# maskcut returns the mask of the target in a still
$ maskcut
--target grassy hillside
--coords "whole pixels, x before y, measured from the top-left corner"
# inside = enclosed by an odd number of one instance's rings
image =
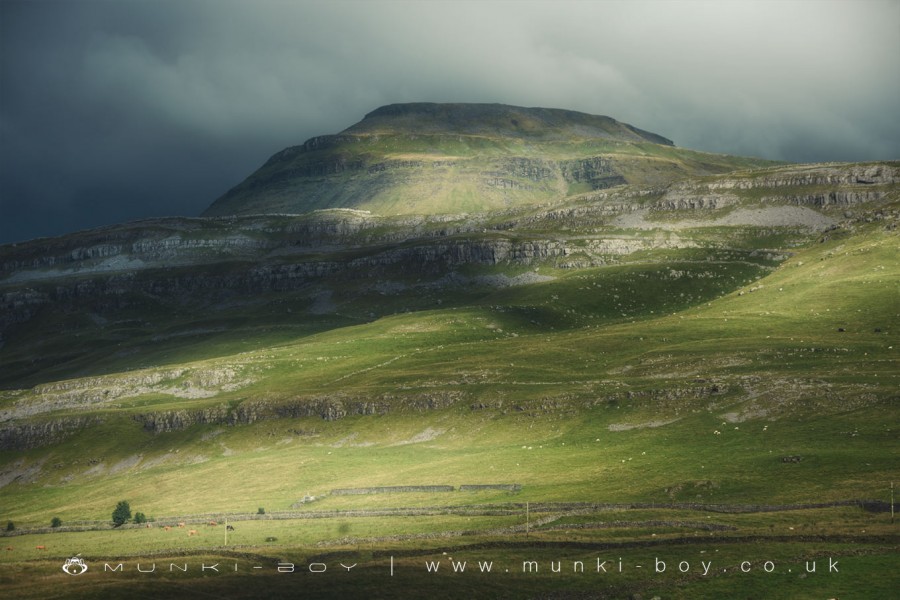
[[[437,598],[735,597],[774,598],[890,597],[900,537],[888,510],[891,484],[900,478],[898,435],[900,275],[896,165],[885,163],[770,168],[683,180],[664,187],[581,191],[549,203],[455,217],[368,215],[354,211],[220,219],[175,219],[108,229],[0,249],[5,307],[0,366],[0,527],[11,521],[16,530],[4,533],[0,589],[14,598],[181,597],[296,597],[298,585],[315,598],[406,598],[411,590]],[[111,511],[122,498],[151,519],[152,527],[110,525]],[[66,575],[59,566],[79,553],[92,567],[83,577]],[[597,561],[621,562],[622,572],[597,574]],[[283,577],[276,567],[289,562],[301,572]],[[226,573],[203,571],[203,564],[228,565]],[[491,574],[475,568],[479,560],[497,565]],[[123,572],[103,572],[104,563],[123,564]]]
[[[157,515],[165,513],[170,500],[157,492],[160,477],[176,488],[198,478],[221,485],[224,472],[243,460],[283,465],[287,472],[303,472],[303,484],[268,477],[264,469],[239,468],[240,478],[212,497],[179,498],[180,511],[199,512],[237,509],[241,498],[284,509],[306,488],[320,494],[333,487],[480,482],[496,477],[526,485],[521,497],[537,500],[597,500],[596,477],[610,481],[600,497],[612,501],[665,500],[665,489],[700,476],[719,482],[704,495],[719,501],[799,501],[809,497],[834,499],[879,495],[897,458],[889,442],[895,435],[885,415],[895,411],[898,268],[896,234],[871,225],[857,233],[801,250],[768,275],[760,264],[701,264],[671,258],[664,264],[611,267],[556,273],[553,281],[461,298],[420,297],[427,308],[290,339],[283,331],[277,344],[199,363],[181,359],[176,375],[165,367],[81,382],[86,390],[127,384],[128,378],[159,376],[143,393],[95,406],[105,423],[55,447],[6,454],[3,464],[43,465],[26,485],[8,485],[4,493],[30,497],[3,510],[15,521],[38,524],[46,520],[57,493],[80,499],[63,518],[103,518],[111,491],[121,486],[109,470],[127,475],[134,499]],[[318,397],[349,405],[363,398],[384,405],[384,414],[323,421],[317,417],[301,420],[309,436],[288,433],[299,426],[291,418],[235,427],[208,426],[167,434],[146,434],[131,414],[266,402],[272,406]],[[768,479],[782,454],[807,454],[791,482]],[[53,395],[38,387],[30,392],[5,392],[4,409]],[[207,382],[208,399],[164,390],[198,388],[226,369],[234,386]],[[104,466],[92,478],[72,456],[99,458]],[[392,467],[371,472],[368,462],[378,458]],[[641,465],[641,482],[633,481],[634,464],[621,463],[622,458]],[[432,431],[421,443],[407,443],[423,431]],[[835,456],[834,437],[848,442]],[[693,456],[674,464],[666,456]],[[484,472],[488,455],[498,464]],[[137,492],[146,480],[146,498]]]
[[[194,362],[182,357],[175,375],[163,367],[81,382],[87,389],[116,388],[117,379],[156,374],[160,382],[91,411],[104,422],[54,445],[26,451],[4,451],[1,515],[23,529],[47,526],[54,515],[67,524],[106,520],[121,497],[161,524],[229,515],[237,528],[227,548],[212,530],[191,538],[157,529],[37,534],[9,539],[6,584],[26,598],[47,588],[15,583],[46,568],[39,544],[61,559],[79,551],[92,560],[135,561],[154,553],[166,563],[183,554],[271,566],[272,551],[303,564],[342,556],[366,563],[367,575],[351,584],[333,579],[319,589],[323,598],[365,592],[387,597],[406,597],[383,578],[388,552],[399,555],[396,565],[408,585],[432,586],[435,580],[419,573],[425,560],[447,560],[443,548],[472,562],[483,556],[518,569],[522,561],[595,560],[598,553],[638,564],[661,557],[702,559],[695,547],[681,545],[699,521],[734,528],[713,534],[717,561],[735,568],[746,556],[757,568],[739,584],[769,597],[814,597],[823,590],[887,589],[883,571],[896,557],[897,535],[887,515],[838,508],[742,516],[679,510],[675,506],[821,503],[856,498],[888,500],[889,483],[897,478],[897,335],[900,289],[897,232],[868,225],[804,248],[780,264],[688,260],[674,253],[651,263],[552,272],[555,279],[520,288],[447,297],[422,297],[413,311],[296,337],[263,333],[240,354]],[[320,399],[348,408],[360,400],[378,404],[377,414],[341,417],[263,418],[249,425],[203,424],[167,433],[149,433],[133,417],[140,414],[257,404],[273,407]],[[633,570],[607,587],[610,594],[660,590],[672,597],[712,597],[734,587],[736,576],[651,578]],[[146,587],[147,593],[186,594],[195,589],[237,598],[259,585],[231,574],[227,582],[169,576],[151,581],[126,575],[108,594]],[[319,498],[299,510],[317,512],[446,506],[471,507],[470,513],[359,517],[340,512],[312,520],[254,520],[258,507],[283,518],[305,494]],[[329,493],[338,488],[519,483],[522,490],[341,496]],[[528,578],[520,573],[504,583],[511,597],[525,597],[525,590],[596,589],[584,579],[543,576]],[[438,597],[491,596],[502,582],[482,575],[445,579],[434,592]],[[784,575],[784,568],[827,555],[841,556],[845,575],[808,582]],[[540,503],[672,504],[673,509],[615,512]],[[43,397],[37,390],[5,393],[4,408]],[[205,386],[218,392],[209,398],[172,395],[171,388],[186,390]],[[237,389],[203,379],[231,369]],[[778,560],[781,576],[768,576],[759,569],[763,559]],[[535,507],[535,527],[522,531],[525,502]],[[262,580],[275,593],[290,593],[275,576]],[[73,587],[71,597],[99,597],[91,587]],[[601,529],[566,530],[578,523],[614,523]],[[762,537],[750,550],[737,541],[748,534]],[[658,547],[641,551],[640,542],[658,538]],[[512,507],[505,517],[483,507]],[[450,532],[445,541],[427,541],[436,532]],[[94,584],[110,580],[95,572]]]

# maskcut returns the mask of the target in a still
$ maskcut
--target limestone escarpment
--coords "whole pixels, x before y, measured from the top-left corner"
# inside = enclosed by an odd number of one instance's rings
[[[500,265],[523,266],[553,262],[566,267],[569,255],[589,253],[594,258],[581,265],[603,264],[610,258],[653,247],[687,247],[691,242],[648,238],[628,239],[621,236],[599,236],[594,239],[557,239],[542,237],[518,239],[501,231],[489,235],[448,237],[440,235],[397,243],[358,247],[348,254],[340,243],[318,245],[310,239],[301,240],[305,247],[283,244],[255,245],[249,253],[237,257],[227,252],[220,263],[202,258],[192,265],[190,260],[196,245],[142,243],[142,259],[134,259],[132,255],[121,255],[118,260],[127,270],[110,270],[107,263],[94,266],[82,263],[67,271],[23,271],[2,294],[6,309],[0,317],[0,334],[10,327],[27,322],[49,305],[64,309],[89,308],[99,314],[142,304],[141,298],[180,298],[187,302],[218,302],[237,295],[300,290],[313,282],[327,278],[352,279],[364,287],[367,280],[374,287],[380,275],[398,270],[439,278],[455,268],[470,265],[496,266]],[[327,227],[317,231],[320,241],[328,237]],[[333,239],[338,240],[347,232],[339,231]]]
[[[393,272],[416,272],[449,286],[462,280],[444,277],[461,266],[528,266],[544,264],[562,267],[598,266],[643,249],[692,247],[695,243],[674,233],[684,227],[756,225],[802,227],[815,231],[833,226],[849,209],[861,206],[870,219],[888,219],[891,209],[879,207],[897,196],[900,165],[893,163],[783,167],[685,180],[665,186],[646,188],[628,186],[586,193],[574,202],[537,210],[518,209],[481,214],[381,216],[350,209],[319,211],[304,215],[264,215],[243,217],[155,219],[15,245],[0,247],[0,298],[5,309],[0,314],[0,335],[37,317],[47,306],[69,311],[87,307],[98,315],[166,297],[207,305],[241,295],[295,291],[327,278],[352,279],[362,288]],[[615,165],[606,159],[583,158],[566,162],[513,158],[499,161],[520,185],[553,185],[605,181]],[[664,213],[716,212],[716,219],[687,219],[682,226]],[[664,235],[628,234],[609,225],[672,232]],[[312,147],[332,142],[320,139]]]
[[[741,177],[722,177],[706,185],[710,190],[774,188],[802,186],[881,185],[892,185],[900,183],[900,167],[891,163],[865,164],[850,164],[834,163],[828,164],[802,165],[787,167],[775,167],[766,172],[760,172],[751,178]]]
[[[199,409],[174,410],[136,414],[133,418],[147,431],[156,434],[171,432],[202,424],[235,425],[244,425],[266,420],[292,418],[316,417],[328,421],[339,420],[351,415],[383,415],[395,410],[420,411],[438,410],[450,406],[464,397],[461,393],[438,391],[405,396],[385,395],[373,398],[352,397],[337,393],[332,395],[273,402],[249,400],[234,407],[221,405]]]
[[[750,173],[738,173],[706,179],[687,180],[671,184],[665,190],[657,206],[666,209],[720,208],[734,204],[743,198],[750,198],[763,203],[793,204],[818,207],[843,206],[880,201],[894,191],[900,182],[900,165],[893,163],[847,164],[803,165],[785,167],[775,167]]]
[[[84,416],[82,417],[63,417],[40,421],[20,422],[13,422],[0,424],[0,450],[26,450],[57,443],[85,428],[100,423],[101,419],[94,417]]]

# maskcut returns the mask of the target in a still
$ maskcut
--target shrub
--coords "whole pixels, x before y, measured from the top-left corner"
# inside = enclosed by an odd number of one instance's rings
[[[51,521],[51,527],[53,528],[57,528],[61,526],[62,524],[62,520],[58,517],[54,517]]]
[[[112,521],[117,527],[122,525],[130,520],[132,516],[129,503],[124,500],[117,503],[116,508],[112,514]]]
[[[264,507],[259,507],[258,510],[257,514],[259,515],[263,515],[265,514],[265,510]]]
[[[13,522],[12,521],[8,521],[6,528],[7,529],[5,530],[10,532],[15,530],[15,526]]]
[[[144,513],[140,512],[136,512],[133,519],[133,522],[137,524],[143,524],[147,522],[147,519]]]

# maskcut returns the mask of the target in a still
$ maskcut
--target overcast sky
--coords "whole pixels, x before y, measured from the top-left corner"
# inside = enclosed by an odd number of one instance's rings
[[[900,159],[900,0],[533,2],[178,0],[85,1],[0,0],[0,244],[150,216],[195,215],[279,150],[316,135],[341,131],[380,105],[398,102],[490,102],[571,109],[610,116],[673,139],[677,145],[701,150],[797,161]]]

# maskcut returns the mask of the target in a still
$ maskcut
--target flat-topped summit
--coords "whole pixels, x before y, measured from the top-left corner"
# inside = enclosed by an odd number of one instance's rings
[[[480,135],[563,140],[597,138],[636,142],[648,142],[673,146],[672,141],[660,135],[642,130],[609,117],[568,110],[548,108],[530,108],[497,104],[429,103],[406,103],[383,106],[367,114],[363,120],[341,133],[348,134],[408,133],[429,134],[449,133],[467,135]]]
[[[274,154],[264,165],[210,206],[203,216],[297,213],[329,208],[357,208],[380,214],[439,214],[476,212],[558,201],[568,196],[626,184],[660,186],[681,178],[769,165],[769,161],[703,153],[675,147],[671,140],[608,117],[561,109],[519,107],[500,104],[461,104],[415,103],[382,106],[338,134],[318,136]]]

